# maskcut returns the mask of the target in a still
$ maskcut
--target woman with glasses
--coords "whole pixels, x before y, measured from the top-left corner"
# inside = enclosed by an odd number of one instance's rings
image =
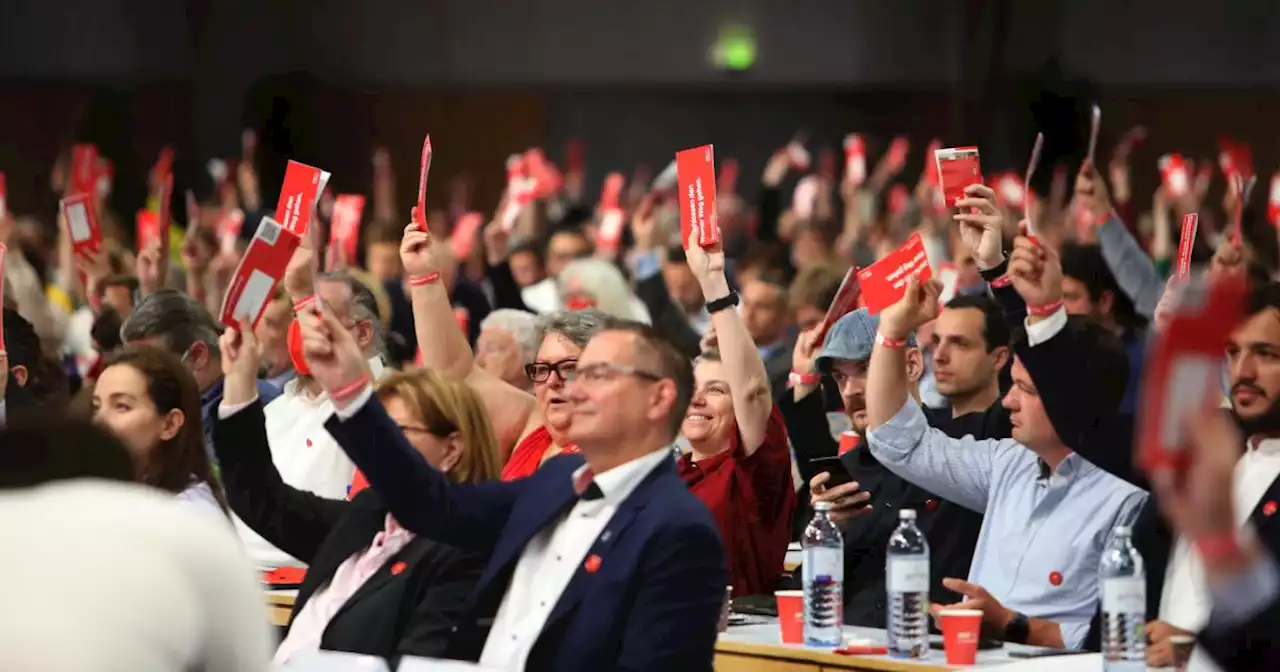
[[[442,656],[451,631],[488,558],[416,536],[399,525],[376,490],[364,489],[347,501],[326,499],[284,484],[274,464],[264,425],[263,404],[255,388],[259,356],[253,330],[228,330],[220,339],[226,390],[215,420],[216,445],[231,507],[251,528],[274,545],[310,565],[299,590],[286,635],[275,655],[275,663],[282,664],[295,654],[320,649],[365,653],[393,660],[402,655]],[[497,445],[480,402],[468,387],[426,370],[392,374],[378,383],[375,392],[412,447],[452,483],[480,483],[496,479],[499,468]]]
[[[599,310],[556,311],[539,317],[535,342],[539,343],[535,360],[524,368],[533,385],[533,395],[511,385],[477,365],[466,337],[456,324],[446,288],[441,283],[441,269],[446,265],[447,241],[440,242],[411,224],[405,230],[400,252],[411,290],[415,327],[423,367],[451,379],[466,382],[481,397],[507,459],[501,479],[512,480],[529,476],[550,457],[575,449],[565,438],[571,417],[565,389],[568,378],[573,375],[580,352],[592,336],[617,322]]]
[[[781,577],[795,501],[791,461],[784,421],[772,402],[768,375],[758,350],[736,309],[738,298],[726,281],[724,254],[720,248],[703,249],[697,244],[696,231],[690,239],[685,259],[701,286],[719,350],[704,350],[694,366],[695,390],[681,430],[691,447],[679,460],[679,472],[693,493],[709,507],[719,526],[735,596],[772,593]]]

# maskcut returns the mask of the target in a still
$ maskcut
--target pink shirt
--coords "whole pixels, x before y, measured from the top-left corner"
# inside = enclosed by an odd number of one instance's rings
[[[277,665],[283,665],[295,653],[319,649],[323,634],[331,619],[352,595],[390,559],[398,553],[414,538],[413,534],[399,525],[391,515],[387,513],[384,530],[376,535],[368,548],[349,557],[336,571],[328,585],[318,590],[307,602],[295,618],[287,636],[278,648],[273,661]]]

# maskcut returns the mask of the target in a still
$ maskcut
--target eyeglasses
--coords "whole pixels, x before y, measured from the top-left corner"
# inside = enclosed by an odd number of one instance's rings
[[[606,362],[602,362],[577,368],[571,375],[570,380],[579,380],[585,383],[592,384],[614,380],[620,376],[627,375],[636,377],[653,382],[661,381],[663,377],[653,373],[628,366]]]
[[[554,362],[533,362],[525,366],[525,373],[530,380],[535,383],[543,383],[549,380],[551,373],[555,372],[561,381],[567,382],[574,377],[577,364],[577,358],[570,358]]]

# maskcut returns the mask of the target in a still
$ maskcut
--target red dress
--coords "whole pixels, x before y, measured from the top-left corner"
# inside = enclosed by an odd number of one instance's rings
[[[538,427],[517,444],[502,471],[501,476],[501,481],[508,481],[517,480],[531,475],[537,471],[547,450],[551,448],[554,443],[545,425]],[[576,446],[565,446],[561,452],[566,453],[574,453],[579,452]]]
[[[786,429],[781,415],[775,405],[768,422],[763,443],[751,456],[745,454],[740,433],[735,430],[728,449],[714,456],[695,462],[688,453],[681,457],[678,468],[689,489],[710,508],[721,533],[735,596],[772,594],[781,576],[791,529],[791,519],[796,503]]]

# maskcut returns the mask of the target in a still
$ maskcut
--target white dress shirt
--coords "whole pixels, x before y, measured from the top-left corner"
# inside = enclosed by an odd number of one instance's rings
[[[0,576],[5,577],[0,609],[0,670],[39,670],[43,672],[187,672],[255,672],[267,669],[272,641],[258,578],[226,523],[192,511],[190,505],[154,488],[84,479],[0,493],[0,536],[9,552],[0,553]]]
[[[662,448],[593,477],[604,496],[595,500],[581,499],[555,524],[539,532],[524,548],[507,591],[503,598],[479,661],[481,665],[520,671],[524,670],[528,656],[537,641],[550,614],[590,549],[622,503],[654,468],[670,458],[671,448]],[[587,469],[585,465],[573,474],[575,480]]]
[[[265,425],[273,462],[285,484],[327,499],[346,500],[356,467],[323,426],[334,412],[334,406],[326,393],[311,399],[300,390],[300,381],[295,379],[286,383],[282,395],[264,407]],[[305,564],[272,545],[236,516],[235,525],[247,552],[260,568],[277,568],[283,566],[300,566]],[[389,370],[383,365],[380,357],[373,357],[369,362],[374,379],[381,379]],[[226,417],[244,405],[219,410],[220,417]]]

